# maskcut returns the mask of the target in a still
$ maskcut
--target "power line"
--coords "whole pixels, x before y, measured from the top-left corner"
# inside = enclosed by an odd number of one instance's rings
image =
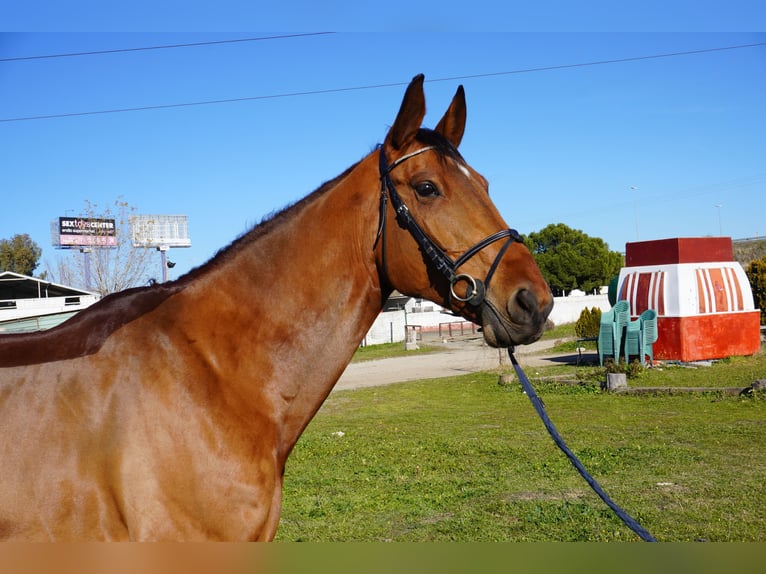
[[[511,71],[459,76],[438,79],[433,81],[451,81],[478,78],[537,72],[576,68],[611,64],[615,64],[649,60],[674,57],[741,49],[766,46],[766,42],[704,49],[666,53],[660,54],[613,59],[543,67],[530,68]]]
[[[7,118],[0,118],[0,123],[66,118],[143,111],[191,107],[283,98],[379,89],[383,88],[405,86],[407,82],[375,84],[347,87],[279,93],[267,95],[165,104],[68,113]],[[455,76],[425,80],[429,83],[495,77],[511,75],[616,64],[718,52],[766,46],[766,42],[749,44],[640,56],[542,67],[538,67],[499,72]]]
[[[307,33],[245,38],[226,40],[159,45],[140,47],[105,50],[64,53],[6,58],[0,58],[0,62],[14,62],[74,57],[98,55],[135,52],[205,46],[241,43],[271,40],[334,34],[334,32],[317,32],[313,33]]]
[[[0,122],[12,122],[34,120],[39,120],[107,114],[141,111],[178,108],[262,100],[302,96],[375,89],[407,85],[407,83],[398,82],[396,83],[369,85],[356,87],[338,88],[297,92],[282,93],[267,95],[191,102],[134,107],[82,112],[21,117],[17,118],[1,118]],[[434,82],[440,80],[430,80]]]

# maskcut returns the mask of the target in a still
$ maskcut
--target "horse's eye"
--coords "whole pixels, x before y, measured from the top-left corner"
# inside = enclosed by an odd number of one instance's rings
[[[415,190],[419,196],[424,197],[434,197],[440,195],[438,188],[431,182],[427,181],[418,184],[415,186]]]

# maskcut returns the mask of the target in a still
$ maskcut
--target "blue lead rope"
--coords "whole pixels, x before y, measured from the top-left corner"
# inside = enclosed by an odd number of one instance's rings
[[[592,489],[623,522],[629,528],[646,542],[656,542],[655,538],[611,499],[603,490],[594,478],[590,475],[581,462],[567,446],[548,416],[543,403],[536,393],[531,383],[519,365],[513,353],[513,347],[508,349],[509,356],[523,388],[554,442],[564,453],[579,473]]]

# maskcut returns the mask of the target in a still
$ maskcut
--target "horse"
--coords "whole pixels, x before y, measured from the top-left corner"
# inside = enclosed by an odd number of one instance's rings
[[[174,281],[130,289],[106,297],[61,325],[46,331],[0,336],[0,539],[58,541],[273,540],[280,520],[284,467],[291,450],[332,389],[393,290],[432,301],[481,326],[486,344],[500,348],[538,340],[553,304],[551,292],[519,234],[508,227],[489,198],[487,181],[457,152],[466,124],[465,92],[461,85],[435,129],[420,127],[425,114],[424,77],[419,74],[407,86],[400,109],[382,144],[312,193],[252,228],[201,266]]]

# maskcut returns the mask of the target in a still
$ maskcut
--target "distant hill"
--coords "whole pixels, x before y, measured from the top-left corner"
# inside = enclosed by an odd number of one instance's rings
[[[766,238],[754,238],[756,239],[733,240],[733,247],[734,259],[740,263],[745,270],[750,262],[756,260],[760,259],[766,256]]]

